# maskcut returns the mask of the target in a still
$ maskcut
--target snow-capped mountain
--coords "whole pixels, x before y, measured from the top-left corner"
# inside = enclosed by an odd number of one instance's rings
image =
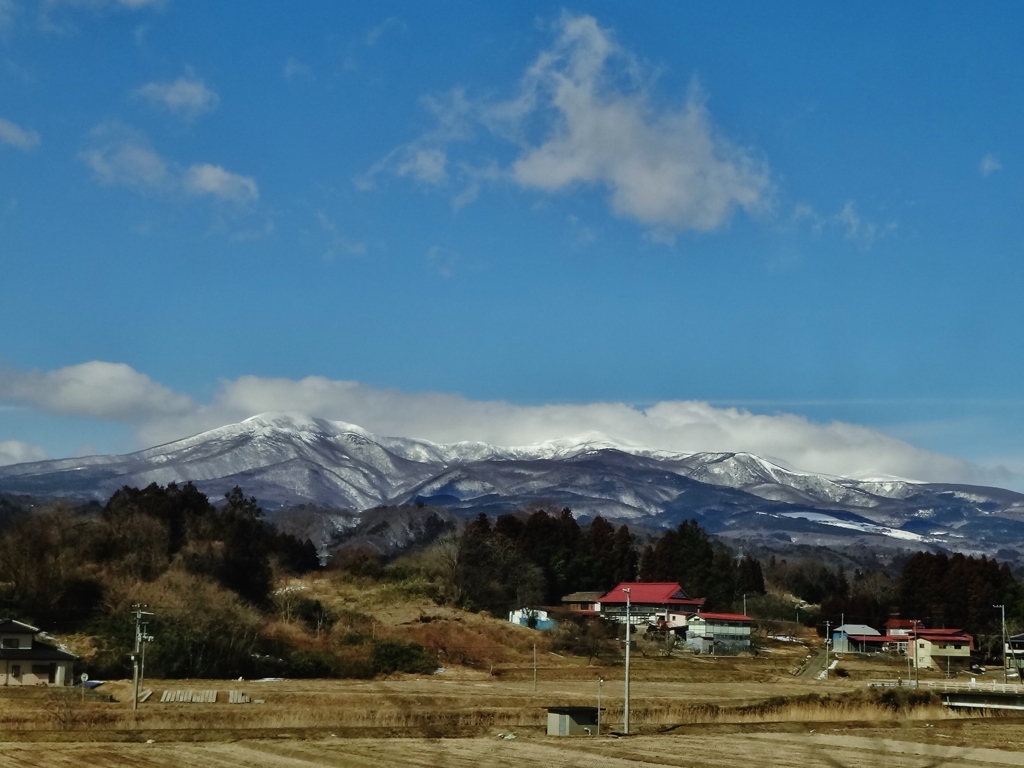
[[[941,544],[984,551],[1024,546],[1024,495],[1002,489],[915,483],[898,479],[861,481],[796,471],[747,453],[674,453],[619,445],[597,434],[506,448],[470,442],[449,444],[375,435],[355,425],[294,414],[268,413],[167,444],[126,455],[66,459],[0,467],[0,492],[38,497],[66,496],[104,500],[121,486],[192,482],[215,499],[237,484],[271,510],[301,505],[343,511],[350,522],[363,510],[418,501],[466,515],[482,511],[497,513],[529,507],[568,507],[581,516],[598,515],[660,528],[693,517],[722,536],[828,542],[831,538],[870,535],[905,544]]]

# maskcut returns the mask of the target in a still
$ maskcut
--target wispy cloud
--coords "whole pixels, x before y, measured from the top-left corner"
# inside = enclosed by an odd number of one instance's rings
[[[0,39],[6,38],[10,34],[14,27],[19,11],[18,5],[12,0],[0,0]]]
[[[340,256],[362,256],[367,252],[365,243],[351,238],[344,234],[330,217],[322,212],[317,212],[317,221],[321,229],[327,237],[328,242],[323,254],[323,259],[328,262],[333,261]]]
[[[312,78],[313,73],[310,67],[294,57],[289,56],[286,60],[282,70],[283,76],[288,80],[306,79]]]
[[[366,34],[364,38],[365,46],[370,47],[374,47],[384,34],[390,30],[395,29],[402,30],[406,29],[405,23],[397,17],[392,16],[387,18],[379,24],[370,29]]]
[[[663,401],[645,409],[617,402],[522,406],[500,401],[475,401],[453,394],[404,392],[315,376],[297,380],[248,376],[221,382],[209,403],[199,403],[122,364],[97,361],[46,372],[6,370],[0,374],[0,402],[26,405],[51,413],[89,416],[134,425],[143,446],[166,442],[267,411],[285,410],[356,423],[379,434],[416,437],[442,442],[477,440],[499,445],[520,445],[564,437],[598,433],[623,444],[673,451],[746,451],[784,462],[799,469],[853,477],[900,476],[917,480],[982,483],[1006,480],[1005,472],[981,468],[963,459],[924,450],[874,429],[842,422],[816,423],[794,414],[759,415],[736,407],[717,407],[702,401]]]
[[[990,153],[986,153],[982,158],[979,164],[979,172],[983,177],[987,177],[1002,169],[1002,165],[996,156]]]
[[[155,106],[166,110],[185,120],[190,121],[216,109],[220,100],[218,95],[206,85],[204,81],[191,75],[187,75],[166,83],[150,82],[136,91],[136,96]]]
[[[0,118],[0,142],[21,150],[28,152],[38,147],[41,142],[41,138],[38,132],[34,130],[24,128],[8,120]]]
[[[74,29],[74,24],[70,20],[70,12],[83,11],[98,15],[113,11],[134,12],[148,10],[160,10],[169,4],[171,0],[40,0],[38,20],[41,28],[46,31],[64,33]]]
[[[457,89],[448,98],[423,100],[436,119],[437,128],[389,153],[354,182],[365,190],[380,173],[389,173],[436,185],[448,182],[453,174],[471,193],[462,193],[462,202],[474,196],[481,183],[471,169],[495,165],[492,158],[452,165],[449,155],[455,144],[477,138],[478,132],[516,150],[515,159],[501,167],[500,179],[522,188],[552,194],[587,188],[605,189],[612,212],[663,232],[708,231],[721,227],[738,208],[753,213],[769,207],[773,191],[769,168],[755,153],[728,140],[713,124],[703,90],[694,82],[680,105],[664,107],[652,95],[652,78],[635,56],[621,47],[593,17],[565,15],[556,23],[554,45],[540,53],[523,75],[513,98],[495,102],[471,100]]]
[[[255,202],[259,197],[258,187],[254,179],[227,171],[223,167],[210,164],[197,164],[186,169],[183,178],[184,189],[192,195],[205,195],[240,204]]]
[[[141,191],[184,194],[190,196],[205,196],[240,205],[251,203],[259,199],[258,186],[253,178],[230,172],[218,165],[201,163],[183,167],[167,161],[151,146],[144,133],[121,123],[113,122],[99,125],[90,133],[90,146],[81,152],[79,158],[92,170],[96,180],[102,184],[128,187]]]
[[[168,185],[171,174],[165,161],[152,147],[143,133],[121,123],[109,122],[95,127],[90,134],[90,147],[82,151],[78,157],[93,171],[96,180],[103,184],[124,186],[140,189],[160,189]]]
[[[433,128],[415,140],[397,147],[375,163],[364,173],[353,178],[354,186],[364,191],[375,188],[379,176],[386,174],[409,178],[426,185],[441,186],[449,180],[448,161],[448,146],[454,143],[467,141],[475,137],[473,124],[475,109],[461,89],[455,89],[443,99],[430,96],[421,98],[422,106],[432,114],[435,124]],[[466,170],[472,166],[459,166]],[[472,185],[474,178],[467,181]],[[479,191],[478,185],[473,194]]]

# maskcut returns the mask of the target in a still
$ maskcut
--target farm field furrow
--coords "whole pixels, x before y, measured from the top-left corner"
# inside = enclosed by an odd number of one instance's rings
[[[341,768],[386,765],[402,768],[467,768],[516,765],[542,765],[554,768],[618,768],[622,766],[698,766],[713,768],[742,764],[778,768],[841,768],[845,766],[908,768],[949,765],[977,768],[1022,765],[1024,752],[971,746],[950,746],[874,736],[795,733],[760,733],[699,736],[651,736],[596,741],[525,736],[512,741],[484,737],[461,739],[332,739],[298,742],[271,740],[197,744],[125,744],[41,743],[0,745],[0,762],[13,768],[62,768],[86,764],[100,768],[170,768],[177,766],[224,768],[254,764],[266,768]]]

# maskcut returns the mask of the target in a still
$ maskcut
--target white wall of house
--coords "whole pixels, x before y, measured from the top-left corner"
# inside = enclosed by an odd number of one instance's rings
[[[73,661],[42,662],[29,660],[16,661],[10,660],[4,660],[0,665],[0,686],[32,686],[44,684],[62,686],[73,684]],[[51,668],[53,673],[51,682]]]
[[[15,648],[28,649],[32,648],[33,639],[34,635],[29,633],[0,633],[0,648],[17,649]]]
[[[937,659],[970,658],[970,643],[941,640],[934,641],[923,638],[917,638],[916,663],[921,668],[934,668],[938,666]],[[911,639],[909,654],[914,657],[913,639]]]

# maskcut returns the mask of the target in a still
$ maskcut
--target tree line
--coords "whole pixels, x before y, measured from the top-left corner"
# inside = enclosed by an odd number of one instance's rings
[[[560,604],[562,597],[573,592],[592,591],[606,592],[622,581],[678,581],[691,596],[704,597],[718,610],[732,610],[743,594],[764,594],[765,584],[759,561],[749,556],[738,558],[726,546],[713,542],[704,529],[691,520],[666,533],[640,551],[636,537],[625,524],[616,527],[600,516],[595,517],[584,529],[567,508],[553,515],[541,509],[528,514],[502,514],[493,522],[482,513],[449,542],[446,552],[447,597],[454,603],[472,610],[487,610],[499,615],[516,608]]]

